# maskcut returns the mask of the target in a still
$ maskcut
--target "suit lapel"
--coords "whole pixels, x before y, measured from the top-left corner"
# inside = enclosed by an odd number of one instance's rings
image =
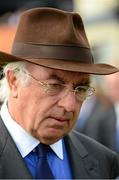
[[[3,178],[15,179],[13,178],[22,179],[31,179],[32,177],[24,162],[24,161],[21,156],[16,146],[8,132],[0,117],[0,158],[1,156],[0,163],[0,169],[1,171],[0,175],[0,179],[2,178],[5,179]]]
[[[100,175],[99,171],[98,164],[97,160],[91,155],[89,155],[89,154],[85,148],[79,140],[79,137],[77,137],[72,133],[70,133],[68,137],[67,135],[65,138],[65,141],[68,153],[69,153],[69,159],[71,163],[72,172],[74,180],[75,179],[100,179]]]

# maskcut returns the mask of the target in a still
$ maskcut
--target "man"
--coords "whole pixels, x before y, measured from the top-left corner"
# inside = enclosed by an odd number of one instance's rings
[[[114,151],[116,151],[116,115],[114,107],[114,105],[111,101],[109,97],[107,95],[100,91],[98,91],[98,93],[92,98],[88,100],[83,103],[83,106],[80,112],[79,118],[76,124],[75,130],[80,131],[80,132],[85,134],[90,137],[95,139],[97,141],[106,146]],[[109,87],[111,88],[110,86],[106,86],[109,88]],[[116,72],[115,74],[117,74]]]
[[[1,88],[5,101],[1,109],[0,132],[0,179],[9,178],[13,179],[16,178],[20,179],[31,178],[47,179],[52,177],[52,179],[89,179],[116,178],[119,173],[119,167],[116,154],[89,138],[74,131],[71,131],[75,123],[81,107],[84,100],[94,93],[94,88],[90,86],[90,74],[108,74],[117,72],[119,70],[113,66],[101,64],[100,65],[94,64],[93,59],[81,17],[75,13],[71,13],[56,9],[48,8],[37,8],[26,11],[21,17],[14,41],[11,55],[0,51],[0,61],[1,65],[5,65],[4,70],[5,76],[2,80],[2,84]],[[4,94],[6,88],[7,90],[7,98]]]
[[[116,151],[119,155],[119,122],[119,89],[119,72],[111,75],[105,76],[99,81],[97,81],[98,85],[98,90],[96,94],[95,92],[95,96],[84,103],[83,104],[82,109],[80,112],[79,118],[76,124],[76,130],[80,131],[80,132],[85,134],[90,137],[93,138],[114,151]],[[103,80],[103,84],[101,85],[101,84]],[[117,67],[119,67],[118,65],[117,63]],[[103,85],[103,89],[101,86]]]

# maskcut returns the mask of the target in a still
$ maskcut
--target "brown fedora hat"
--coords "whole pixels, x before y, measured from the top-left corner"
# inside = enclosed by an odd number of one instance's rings
[[[25,11],[22,15],[17,29],[15,38],[13,44],[11,54],[6,53],[4,52],[0,52],[0,65],[4,65],[9,62],[24,61],[24,60],[33,63],[47,67],[64,70],[71,71],[82,72],[94,74],[110,74],[119,71],[118,69],[113,66],[106,64],[95,64],[93,58],[89,44],[86,35],[83,23],[81,18],[79,14],[60,10],[52,8],[36,8]]]

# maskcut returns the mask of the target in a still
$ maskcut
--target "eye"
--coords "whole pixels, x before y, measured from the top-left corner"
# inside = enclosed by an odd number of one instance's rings
[[[55,83],[50,83],[49,85],[48,83],[48,88],[51,90],[56,90],[57,91],[58,90],[59,91],[63,89],[64,88],[63,84]]]
[[[86,93],[88,88],[86,85],[86,87],[84,86],[79,86],[75,88],[77,92],[82,93]]]

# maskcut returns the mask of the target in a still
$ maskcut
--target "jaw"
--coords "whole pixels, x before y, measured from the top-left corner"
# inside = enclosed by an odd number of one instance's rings
[[[69,130],[67,128],[61,129],[50,127],[46,128],[45,128],[41,130],[35,131],[33,130],[31,133],[31,135],[37,139],[41,142],[45,144],[52,144],[63,138],[68,132]]]

